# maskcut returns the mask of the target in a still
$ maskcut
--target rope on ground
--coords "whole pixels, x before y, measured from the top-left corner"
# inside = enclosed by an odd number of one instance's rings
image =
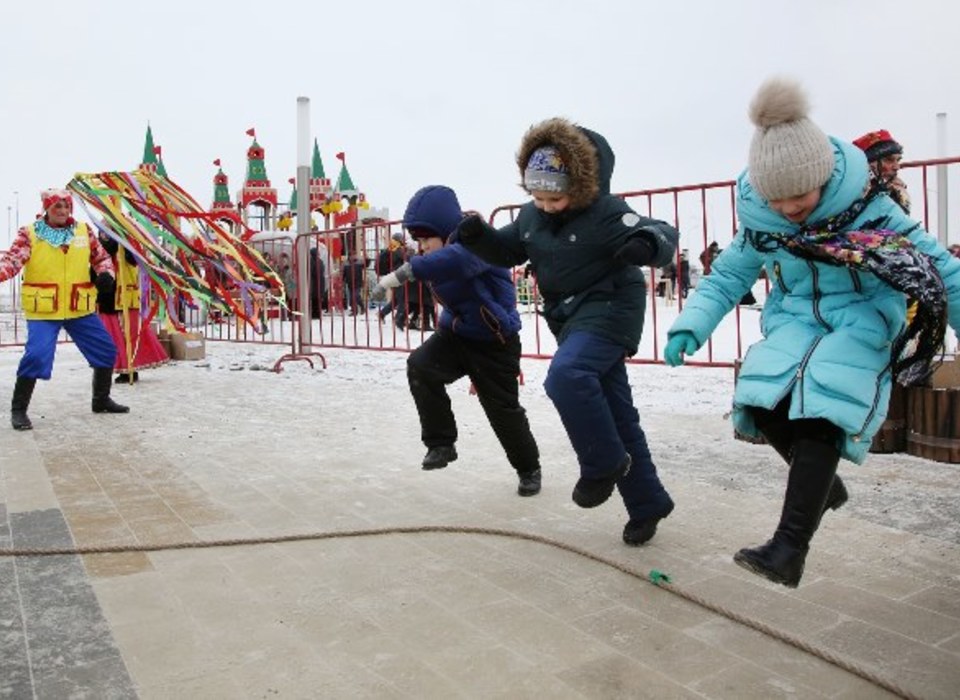
[[[467,526],[420,525],[280,535],[248,538],[188,541],[171,543],[121,545],[77,546],[53,548],[20,548],[0,549],[0,557],[26,557],[72,555],[114,554],[228,547],[401,534],[444,533],[490,535],[525,540],[546,545],[581,556],[658,587],[690,602],[787,644],[838,667],[906,700],[920,700],[919,696],[904,689],[895,683],[830,652],[812,645],[798,637],[743,615],[676,586],[667,574],[654,570],[648,575],[579,547],[538,535],[504,529]]]

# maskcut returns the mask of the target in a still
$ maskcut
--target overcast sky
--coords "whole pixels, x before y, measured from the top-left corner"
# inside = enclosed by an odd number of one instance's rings
[[[139,164],[148,121],[171,177],[206,206],[212,198],[213,159],[220,158],[234,194],[244,180],[250,126],[266,151],[267,173],[285,200],[296,168],[296,97],[311,98],[311,121],[329,177],[336,177],[340,165],[333,154],[344,151],[352,178],[374,206],[385,206],[399,219],[409,196],[422,184],[445,183],[457,189],[463,206],[488,213],[497,205],[524,201],[513,159],[522,134],[532,122],[561,115],[605,134],[617,154],[614,191],[731,179],[743,167],[752,130],[745,112],[758,83],[774,73],[800,78],[811,96],[814,120],[828,133],[849,139],[883,126],[905,145],[908,159],[937,156],[935,113],[950,114],[950,154],[960,153],[959,4],[945,0],[672,1],[610,0],[355,0],[340,4],[295,0],[207,2],[180,0],[144,3],[121,0],[8,0],[0,11],[0,204],[25,223],[39,210],[39,189],[64,185],[76,171],[130,170]]]

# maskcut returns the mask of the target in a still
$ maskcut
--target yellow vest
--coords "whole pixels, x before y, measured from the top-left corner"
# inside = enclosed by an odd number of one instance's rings
[[[121,246],[116,257],[116,289],[115,306],[118,311],[132,309],[139,310],[141,302],[141,295],[139,283],[139,270],[137,265],[129,263],[126,259],[124,248]]]
[[[27,319],[53,320],[78,318],[95,312],[97,291],[94,284],[90,282],[90,238],[88,226],[78,222],[73,237],[65,248],[55,247],[37,236],[34,225],[28,227],[31,243],[31,255],[24,268],[21,296],[22,307]]]

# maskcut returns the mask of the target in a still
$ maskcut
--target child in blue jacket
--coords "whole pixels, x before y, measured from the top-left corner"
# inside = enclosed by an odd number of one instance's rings
[[[683,356],[695,353],[764,269],[773,283],[761,317],[762,339],[749,348],[742,365],[734,395],[733,418],[738,431],[750,435],[762,434],[790,465],[781,518],[773,537],[761,546],[741,549],[733,558],[738,565],[789,588],[799,585],[811,539],[825,510],[839,508],[848,495],[836,472],[841,457],[860,464],[885,418],[893,379],[907,386],[925,379],[942,343],[948,318],[954,329],[960,327],[960,264],[890,197],[881,180],[871,184],[866,156],[855,145],[829,137],[807,117],[807,101],[798,84],[777,78],[762,85],[749,110],[757,128],[750,147],[748,170],[739,177],[737,205],[740,227],[733,244],[722,252],[670,330],[664,357],[669,365],[683,364]],[[906,298],[918,300],[917,315],[906,323]],[[904,348],[916,338],[916,350],[905,355]]]
[[[516,306],[516,293],[509,271],[488,265],[460,245],[447,240],[463,217],[456,193],[447,186],[426,186],[414,194],[405,211],[403,225],[414,239],[418,240],[424,255],[416,256],[382,278],[372,293],[374,300],[386,298],[386,290],[417,280],[428,284],[434,299],[443,307],[436,332],[409,356],[407,365],[408,383],[419,413],[422,440],[428,449],[421,466],[427,470],[438,469],[457,459],[456,443],[458,432],[446,386],[468,375],[488,419],[519,479],[518,495],[533,496],[541,490],[540,454],[525,412],[519,402],[519,386],[521,344],[519,333],[521,322]]]

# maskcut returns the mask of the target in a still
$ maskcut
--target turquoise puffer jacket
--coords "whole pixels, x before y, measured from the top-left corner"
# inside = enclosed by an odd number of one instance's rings
[[[842,457],[861,464],[886,414],[891,388],[891,344],[905,328],[906,298],[869,272],[800,259],[779,247],[763,253],[748,241],[743,230],[793,233],[800,228],[778,214],[752,189],[746,171],[739,177],[737,208],[741,226],[735,240],[714,262],[709,276],[703,277],[668,335],[688,330],[702,347],[720,321],[754,283],[763,267],[771,280],[771,291],[761,315],[762,339],[749,348],[741,368],[733,401],[733,417],[736,428],[747,435],[758,435],[749,406],[771,409],[785,396],[791,394],[790,418],[825,418],[845,432]],[[950,326],[960,329],[960,261],[952,256],[884,194],[874,199],[847,230],[859,230],[865,222],[879,220],[873,227],[905,232],[919,250],[931,256],[946,285]],[[869,179],[864,153],[852,145],[833,138],[836,165],[810,221],[819,221],[843,212],[862,195]]]

